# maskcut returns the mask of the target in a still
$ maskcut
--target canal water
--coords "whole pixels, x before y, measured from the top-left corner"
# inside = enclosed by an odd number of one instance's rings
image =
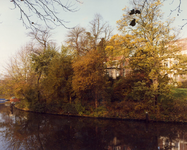
[[[163,123],[148,123],[136,121],[110,120],[97,119],[62,116],[43,114],[31,113],[18,110],[14,108],[10,107],[10,105],[1,103],[0,106],[0,150],[187,150],[187,125],[183,124]]]

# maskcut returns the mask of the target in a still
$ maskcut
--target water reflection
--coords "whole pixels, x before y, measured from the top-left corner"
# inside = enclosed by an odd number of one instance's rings
[[[112,120],[102,120],[87,118],[83,118],[69,117],[50,115],[30,113],[20,111],[14,108],[0,104],[0,144],[3,149],[14,150],[14,149],[27,150],[70,150],[159,150],[187,150],[187,125],[177,124],[152,123],[146,124],[143,122],[126,121]]]

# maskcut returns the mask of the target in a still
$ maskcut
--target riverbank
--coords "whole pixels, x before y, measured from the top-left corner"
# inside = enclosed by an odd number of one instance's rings
[[[158,108],[153,110],[153,108],[147,112],[141,110],[137,110],[137,107],[140,107],[136,105],[136,109],[133,111],[131,111],[127,112],[127,110],[123,110],[123,111],[118,107],[117,106],[115,110],[113,107],[113,110],[104,110],[106,111],[100,110],[96,110],[88,113],[88,111],[86,112],[76,113],[61,111],[63,110],[56,112],[49,111],[43,112],[35,111],[31,109],[25,108],[21,108],[19,107],[19,103],[15,105],[15,109],[16,108],[23,111],[38,113],[50,114],[57,115],[62,115],[76,117],[98,118],[107,119],[129,120],[133,120],[151,122],[166,122],[183,123],[187,123],[187,114],[186,112],[182,113],[176,113],[176,110],[173,110],[173,113],[167,113],[166,115],[166,111],[163,110],[158,107],[156,107]]]
[[[102,103],[96,108],[92,105],[81,105],[83,104],[77,102],[71,103],[67,103],[52,105],[48,104],[36,103],[31,103],[25,100],[23,100],[15,105],[16,108],[21,110],[39,113],[43,113],[59,115],[74,116],[80,117],[99,118],[111,119],[134,120],[148,121],[165,122],[174,122],[187,123],[187,89],[182,88],[178,88],[174,90],[173,91],[173,99],[158,103],[157,105],[153,105],[152,103],[148,103],[147,101],[142,101],[138,102],[132,101],[112,102],[108,103]]]

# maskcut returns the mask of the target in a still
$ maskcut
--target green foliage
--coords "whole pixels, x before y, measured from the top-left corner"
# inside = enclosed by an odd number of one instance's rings
[[[85,107],[82,106],[80,102],[78,102],[74,104],[74,106],[79,115],[83,115],[81,114],[85,113]]]
[[[172,82],[168,76],[170,74],[184,73],[184,67],[186,63],[186,59],[180,54],[181,46],[176,44],[175,45],[176,38],[176,34],[171,27],[173,20],[169,19],[165,22],[162,21],[163,13],[162,15],[161,9],[162,5],[161,1],[150,1],[149,3],[145,3],[145,5],[141,11],[141,14],[129,15],[129,8],[124,8],[125,13],[122,18],[122,19],[118,21],[118,29],[121,31],[122,35],[114,35],[111,39],[106,48],[106,50],[111,58],[112,59],[116,57],[123,56],[122,62],[128,62],[125,68],[129,68],[133,74],[139,73],[140,76],[145,76],[139,80],[131,80],[119,85],[121,91],[118,93],[122,92],[131,99],[138,100],[147,100],[147,102],[154,101],[154,105],[158,103],[158,97],[161,95],[166,98],[166,95],[163,94],[169,92],[167,84]],[[177,65],[171,65],[169,68],[163,64],[172,60],[173,59],[178,62],[182,62]],[[133,27],[128,24],[135,18],[138,24]],[[140,5],[134,3],[133,5],[134,9]],[[119,87],[117,85],[114,89],[117,94],[115,89]],[[122,97],[119,93],[118,96]]]
[[[17,102],[16,107],[21,108],[19,109],[29,110],[30,106],[30,103],[25,99],[21,100],[18,104]]]
[[[57,53],[56,49],[52,47],[49,44],[47,48],[48,49],[44,49],[40,52],[34,53],[31,54],[32,64],[33,69],[34,67],[35,72],[39,73],[43,73],[47,74],[48,70],[48,66],[50,63],[52,59]]]
[[[172,91],[173,95],[176,99],[187,100],[187,88],[174,88]]]
[[[55,56],[53,58],[48,66],[48,73],[44,79],[42,79],[42,88],[44,89],[45,93],[44,93],[46,98],[48,102],[53,101],[56,99],[66,102],[70,101],[73,92],[72,89],[72,78],[73,74],[72,63],[72,57],[73,56],[65,54],[67,53],[67,49],[63,47],[62,50],[62,52]]]
[[[31,110],[35,112],[44,113],[46,112],[46,104],[39,101],[32,101],[32,103],[30,107]]]
[[[133,72],[127,75],[127,76],[122,78],[113,85],[113,101],[118,100],[118,101],[127,100],[139,100],[137,101],[143,100],[147,100],[151,98],[151,90],[150,92],[151,81],[146,77],[144,73],[140,72]]]
[[[62,107],[61,108],[62,104],[62,100],[55,100],[48,102],[47,100],[46,104],[45,108],[46,106],[46,112],[55,113],[59,113],[61,111]]]
[[[32,102],[33,100],[37,100],[37,91],[35,89],[29,88],[26,90],[25,89],[24,95],[26,100],[27,98],[28,102]]]
[[[148,86],[147,87],[147,82],[143,80],[141,81],[139,81],[135,83],[134,84],[133,88],[130,94],[129,93],[129,97],[133,98],[131,99],[137,101],[143,101],[141,100],[151,101],[154,97],[153,93],[152,92]]]
[[[67,103],[62,105],[62,109],[65,114],[78,114],[79,113],[76,109],[74,105],[74,104]]]
[[[100,106],[96,108],[92,114],[92,116],[97,117],[106,117],[108,113],[108,112],[105,106]]]
[[[62,109],[65,114],[78,114],[79,115],[88,114],[88,111],[85,111],[85,107],[82,106],[81,103],[77,102],[78,103],[70,103],[72,104],[68,103],[62,105]]]
[[[16,106],[22,109],[30,110],[38,112],[62,113],[63,114],[98,117],[110,117],[136,119],[145,119],[145,112],[148,112],[151,120],[179,120],[185,117],[183,114],[187,109],[186,99],[187,99],[186,89],[172,89],[172,81],[167,74],[184,74],[186,70],[187,57],[182,56],[177,53],[181,50],[181,46],[176,46],[175,41],[176,37],[174,32],[171,32],[171,27],[172,19],[162,23],[161,1],[150,1],[150,3],[146,3],[140,14],[129,15],[129,10],[125,7],[126,14],[124,14],[122,19],[117,22],[122,35],[114,35],[108,42],[106,36],[108,27],[105,23],[101,25],[100,16],[96,15],[95,19],[90,24],[92,28],[90,32],[86,32],[84,28],[79,27],[75,28],[69,32],[67,43],[68,47],[62,46],[61,51],[57,51],[54,45],[45,41],[39,41],[44,46],[38,47],[36,51],[32,49],[28,47],[12,60],[8,70],[8,74],[0,83],[0,93],[9,97],[14,95],[23,100]],[[116,79],[112,79],[106,75],[106,66],[121,66],[121,69],[128,69],[130,73],[123,77]],[[175,60],[180,63],[177,65],[172,64],[170,69],[164,63],[171,60]],[[135,27],[127,26],[134,16],[138,24]],[[30,49],[30,52],[26,51]],[[126,66],[123,66],[124,62]]]

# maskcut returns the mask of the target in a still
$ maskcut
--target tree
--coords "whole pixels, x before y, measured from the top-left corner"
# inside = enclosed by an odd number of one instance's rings
[[[37,82],[36,82],[38,94],[38,100],[41,101],[41,97],[40,96],[41,94],[40,89],[41,91],[40,84],[40,79],[48,74],[49,66],[54,56],[57,55],[56,49],[51,47],[48,45],[47,49],[45,49],[41,52],[38,54],[32,53],[31,56],[32,64],[31,64],[33,69],[34,69],[35,72],[37,77]]]
[[[70,102],[71,104],[73,90],[72,89],[72,78],[73,74],[72,63],[72,55],[69,55],[68,53],[68,49],[62,45],[61,52],[56,54],[53,58],[48,66],[48,72],[45,78],[42,79],[42,88],[44,92],[44,94],[47,100],[47,104],[52,105],[58,104],[58,105],[62,106],[62,103],[65,102]]]
[[[38,30],[39,29],[34,29],[30,32],[27,34],[30,38],[31,36],[32,43],[37,43],[37,45],[38,49],[35,50],[33,46],[32,52],[33,51],[34,53],[38,53],[37,50],[40,51],[43,49],[46,49],[49,44],[52,46],[53,41],[51,39],[52,35],[50,30],[47,28],[43,30],[42,29]],[[41,50],[38,50],[39,48]]]
[[[78,26],[73,29],[70,30],[67,35],[67,39],[66,42],[68,45],[74,52],[77,56],[82,56],[84,55],[91,50],[96,49],[97,49],[97,47],[100,43],[102,41],[108,41],[111,36],[112,32],[112,30],[108,23],[107,22],[103,22],[103,19],[101,15],[97,14],[93,17],[95,18],[89,23],[90,27],[91,28],[87,31],[85,28]]]
[[[29,93],[28,94],[29,90],[34,88],[35,84],[34,82],[36,78],[35,79],[33,68],[32,70],[30,63],[31,65],[30,50],[30,46],[28,45],[24,47],[23,47],[15,56],[10,59],[10,63],[7,64],[6,70],[6,74],[5,74],[3,79],[4,93],[7,97],[13,96],[17,96],[20,98],[27,98]]]
[[[133,4],[136,6],[138,6],[138,9],[137,10],[133,9],[130,11],[129,15],[138,14],[136,13],[140,14],[141,12],[141,10],[143,10],[145,5],[148,4],[149,4],[149,0],[137,1],[139,0],[133,0]],[[184,1],[180,0],[171,0],[170,1],[169,5],[175,4],[173,3],[175,2],[177,3],[174,3],[178,5],[174,5],[177,6],[173,9],[170,9],[170,15],[176,12],[177,12],[177,16],[179,16],[179,13],[180,15],[183,11],[181,8],[182,5]],[[132,19],[130,24],[131,26],[135,26],[136,24],[136,19]],[[187,19],[183,18],[182,21],[186,21],[185,22],[181,27],[182,30],[187,24]],[[169,1],[162,0],[161,2],[164,3]],[[176,2],[178,1],[178,3]]]
[[[90,36],[92,37],[93,41],[93,46],[92,48],[96,49],[97,46],[102,39],[105,39],[103,40],[108,41],[110,38],[112,33],[112,29],[108,23],[107,22],[103,22],[103,19],[101,15],[99,14],[95,14],[94,18],[91,22],[90,20]]]
[[[118,65],[122,64],[127,63],[127,59],[130,55],[134,53],[135,41],[132,39],[134,38],[133,35],[128,34],[124,35],[120,35],[116,34],[117,35],[112,36],[110,40],[107,44],[107,46],[105,50],[108,58],[108,64],[113,65]],[[122,59],[118,60],[119,61],[115,64],[111,64],[113,63],[113,60],[115,60],[117,56],[122,56]],[[124,65],[123,67],[125,67]]]
[[[31,58],[31,66],[35,72],[37,78],[37,82],[36,83],[38,95],[37,98],[40,102],[41,98],[41,94],[40,89],[41,91],[40,85],[40,81],[41,77],[47,75],[48,71],[48,67],[53,57],[57,54],[57,50],[56,46],[52,41],[50,38],[51,38],[51,34],[49,29],[46,29],[43,31],[36,29],[32,30],[34,31],[28,33],[28,36],[30,36],[34,42],[35,40],[37,44],[37,46],[36,48],[32,42],[31,46],[32,46],[30,50],[31,52],[30,56]]]
[[[104,62],[106,62],[106,55],[105,50],[106,44],[108,40],[110,37],[112,31],[110,27],[107,22],[103,22],[101,15],[97,14],[96,14],[94,18],[90,23],[90,29],[88,33],[85,28],[77,27],[69,31],[67,41],[68,47],[72,49],[76,55],[75,59],[73,62],[73,66],[74,74],[72,82],[72,87],[79,99],[83,101],[88,102],[88,100],[93,100],[95,104],[96,109],[97,108],[99,99],[103,99],[103,97],[105,90],[105,82],[106,80],[104,79],[105,73]]]
[[[77,26],[78,27],[76,27],[72,29],[68,32],[67,36],[68,40],[67,38],[66,43],[67,43],[69,48],[72,49],[72,50],[74,54],[74,55],[79,56],[86,55],[84,54],[90,50],[86,47],[87,43],[87,39],[88,40],[86,36],[87,34],[85,28]]]
[[[104,74],[103,59],[100,54],[97,50],[91,50],[93,51],[89,51],[85,56],[79,57],[73,62],[73,66],[74,74],[72,82],[72,85],[73,89],[80,100],[84,101],[88,101],[90,99],[89,98],[94,101],[95,105],[95,108],[97,108],[99,98],[102,99],[103,94],[106,83],[105,84]],[[89,92],[91,95],[91,97],[88,96]]]
[[[172,9],[170,10],[170,16],[172,13],[177,12],[177,16],[179,16],[179,14],[181,14],[183,10],[181,9],[181,7],[184,1],[181,0],[178,0],[178,4],[177,7],[175,9]],[[182,30],[187,25],[187,18],[183,18],[182,21],[185,21],[185,23],[181,27]],[[172,0],[171,4],[173,4],[174,2],[177,1],[177,0]]]
[[[128,41],[134,43],[133,47],[127,47],[126,53],[126,58],[129,58],[129,65],[128,65],[133,72],[138,72],[142,73],[148,77],[152,82],[152,86],[150,87],[154,96],[154,101],[157,105],[159,95],[164,93],[164,90],[167,85],[166,80],[169,81],[164,77],[168,74],[177,74],[176,68],[174,70],[174,65],[170,69],[164,65],[164,61],[165,62],[171,61],[171,59],[176,59],[179,63],[182,59],[179,58],[181,48],[175,44],[177,37],[175,31],[170,26],[173,21],[172,19],[168,19],[166,22],[162,22],[162,17],[161,8],[162,4],[161,0],[157,1],[152,0],[148,2],[143,0],[138,3],[139,4],[134,5],[134,8],[142,8],[141,13],[139,14],[129,15],[130,10],[128,8],[124,8],[125,13],[122,19],[117,22],[120,31],[126,36],[130,34],[131,40]],[[136,26],[132,26],[128,24],[135,18],[136,20]],[[177,67],[180,68],[182,67],[179,64]],[[118,51],[115,48],[114,51]],[[184,60],[183,64],[186,63]]]
[[[63,3],[61,0],[39,0],[35,1],[21,0],[11,0],[11,1],[14,5],[14,9],[19,9],[20,11],[20,19],[23,23],[23,25],[27,28],[36,29],[40,29],[38,28],[42,25],[40,23],[36,23],[38,22],[32,18],[34,16],[39,18],[47,27],[51,29],[57,26],[61,25],[65,27],[65,28],[69,28],[64,24],[68,23],[64,20],[60,18],[62,17],[59,16],[59,11],[56,10],[61,9],[65,10],[63,11],[73,12],[77,11],[77,9],[74,4],[73,4],[70,2],[68,2],[64,4]],[[81,3],[80,1],[76,0],[76,2]]]

